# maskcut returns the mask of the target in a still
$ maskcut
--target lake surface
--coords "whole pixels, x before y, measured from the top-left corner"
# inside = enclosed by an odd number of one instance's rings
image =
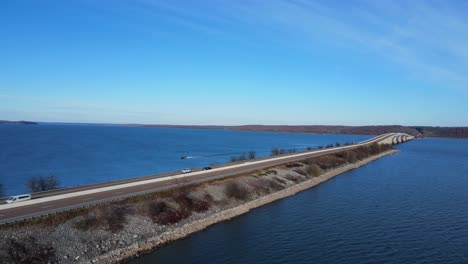
[[[468,263],[468,140],[442,139],[422,139],[397,146],[400,152],[334,178],[327,182],[288,198],[267,205],[231,220],[214,225],[185,239],[171,243],[144,257],[131,261],[132,264],[153,263],[295,263]]]
[[[327,135],[288,133],[256,132],[162,128],[126,127],[113,126],[40,124],[42,125],[0,125],[0,184],[4,185],[6,195],[10,195],[27,192],[25,185],[27,179],[33,176],[42,176],[55,175],[60,181],[62,186],[76,186],[179,170],[185,168],[202,167],[229,161],[230,157],[250,151],[256,151],[258,157],[269,155],[272,147],[302,150],[309,146],[313,147],[329,144],[364,141],[372,136],[346,135]],[[181,156],[188,156],[194,158],[180,159]]]

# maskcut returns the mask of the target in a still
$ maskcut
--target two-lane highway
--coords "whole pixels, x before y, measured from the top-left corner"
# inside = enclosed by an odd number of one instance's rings
[[[222,166],[206,171],[198,171],[187,174],[166,174],[160,177],[156,176],[134,179],[124,182],[114,182],[114,184],[102,184],[100,187],[88,189],[84,187],[64,192],[59,192],[55,195],[47,196],[18,203],[0,205],[0,224],[12,222],[71,209],[122,199],[145,193],[149,193],[166,189],[174,188],[185,185],[218,179],[250,172],[275,166],[289,162],[298,161],[327,154],[334,153],[380,142],[392,137],[398,133],[388,133],[365,141],[358,144],[327,149],[317,150],[301,153],[267,158],[226,166]]]

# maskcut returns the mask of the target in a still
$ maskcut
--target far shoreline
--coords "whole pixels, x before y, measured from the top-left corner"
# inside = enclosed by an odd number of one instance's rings
[[[468,139],[468,127],[450,127],[428,126],[413,126],[391,125],[346,126],[344,125],[182,125],[160,124],[118,123],[104,123],[58,122],[13,121],[0,120],[0,125],[4,124],[25,125],[46,125],[89,126],[101,126],[132,127],[155,128],[201,129],[209,129],[235,131],[265,132],[286,133],[321,134],[361,135],[376,135],[395,132],[404,133],[420,138],[443,138]]]

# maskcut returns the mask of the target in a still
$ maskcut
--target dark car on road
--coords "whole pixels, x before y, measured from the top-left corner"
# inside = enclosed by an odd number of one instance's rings
[[[209,167],[204,167],[203,170],[211,170],[213,168]]]

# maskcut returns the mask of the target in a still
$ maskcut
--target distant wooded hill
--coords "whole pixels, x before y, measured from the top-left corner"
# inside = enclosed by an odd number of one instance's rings
[[[420,137],[439,137],[462,138],[468,138],[468,127],[440,127],[418,126],[405,126],[395,125],[373,126],[331,126],[321,125],[299,126],[267,125],[255,125],[233,126],[198,126],[176,125],[145,125],[145,127],[165,127],[184,128],[207,129],[243,130],[244,131],[261,131],[284,132],[307,133],[330,134],[350,134],[377,135],[392,132],[401,132]]]
[[[30,125],[34,125],[38,124],[36,122],[26,121],[12,121],[0,120],[0,124],[17,124]]]

